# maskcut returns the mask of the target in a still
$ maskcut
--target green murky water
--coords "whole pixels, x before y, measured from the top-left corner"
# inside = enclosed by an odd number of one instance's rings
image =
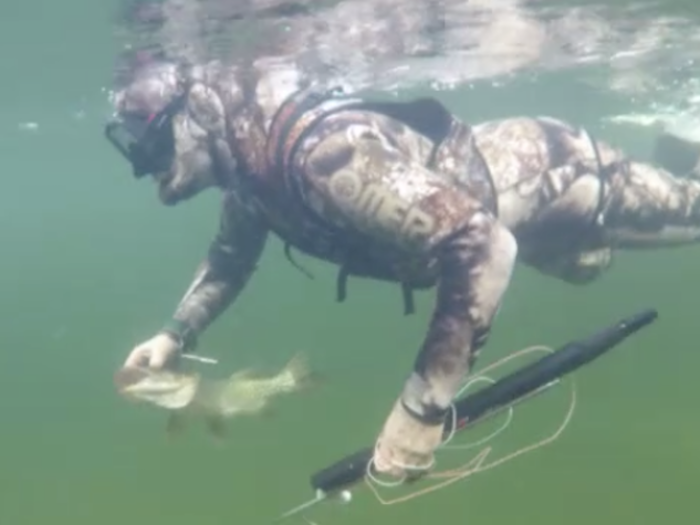
[[[416,316],[404,319],[395,287],[351,280],[349,303],[334,306],[334,271],[327,266],[308,261],[318,278],[311,282],[284,261],[279,243],[271,242],[259,272],[241,298],[202,340],[202,350],[221,359],[226,371],[249,365],[280,366],[294,351],[304,351],[328,379],[322,390],[281,401],[273,418],[233,420],[227,445],[218,447],[197,427],[173,443],[165,439],[163,413],[122,403],[112,389],[112,374],[133,344],[150,335],[170,313],[204,253],[217,225],[218,199],[213,193],[174,210],[161,207],[149,182],[136,183],[100,136],[107,105],[100,88],[108,82],[114,49],[109,34],[109,11],[97,1],[37,2],[0,6],[0,157],[3,189],[0,193],[0,313],[0,524],[5,525],[152,525],[265,523],[283,510],[310,497],[307,476],[333,460],[371,442],[408,371],[430,314],[431,295],[422,294]],[[622,254],[611,272],[592,286],[577,288],[554,282],[519,266],[481,365],[531,343],[558,344],[649,305],[662,314],[655,326],[578,375],[578,410],[572,423],[558,442],[505,466],[412,503],[382,509],[365,490],[356,494],[352,506],[325,508],[310,517],[321,525],[351,523],[536,523],[540,525],[607,523],[651,524],[692,519],[700,457],[697,448],[700,425],[696,409],[698,278],[700,250],[692,247],[665,252]],[[595,134],[646,158],[648,144],[640,137],[616,135],[596,124],[596,112],[626,103],[580,88],[566,75],[494,91],[486,88],[449,94],[444,99],[461,117],[477,119],[521,113],[548,113],[589,125]],[[495,447],[519,444],[524,436],[550,432],[558,422],[566,399],[560,394],[516,413],[516,425]]]

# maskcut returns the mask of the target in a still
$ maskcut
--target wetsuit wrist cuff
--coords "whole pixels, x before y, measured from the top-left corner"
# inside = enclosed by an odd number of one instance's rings
[[[412,417],[416,420],[426,425],[431,426],[443,424],[450,409],[450,405],[442,406],[436,402],[433,390],[425,379],[419,374],[414,372],[408,380],[400,399],[403,409]]]
[[[404,410],[414,419],[428,426],[433,426],[444,425],[449,409],[445,409],[433,406],[422,406],[420,411],[415,410],[402,399],[401,404]]]
[[[195,350],[197,345],[197,339],[195,331],[185,322],[176,319],[172,319],[166,323],[160,331],[169,335],[179,342],[181,352],[191,352]]]

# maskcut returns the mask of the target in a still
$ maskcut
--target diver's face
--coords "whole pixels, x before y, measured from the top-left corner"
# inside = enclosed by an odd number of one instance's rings
[[[167,64],[161,64],[148,69],[117,96],[117,119],[108,124],[106,130],[107,137],[131,164],[136,178],[149,176],[157,183],[160,200],[167,205],[173,205],[193,197],[205,189],[216,185],[221,176],[217,170],[222,168],[214,160],[214,151],[221,151],[225,140],[225,124],[223,107],[216,93],[202,85],[196,84],[184,93],[177,88],[177,80],[173,68]]]
[[[162,203],[170,206],[191,198],[208,188],[217,184],[216,167],[213,158],[213,140],[206,131],[197,124],[187,113],[185,109],[172,118],[172,128],[174,143],[173,155],[168,168],[151,174],[158,185],[159,197]]]

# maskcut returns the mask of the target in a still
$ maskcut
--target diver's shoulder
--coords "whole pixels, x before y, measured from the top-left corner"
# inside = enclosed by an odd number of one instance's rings
[[[225,217],[254,220],[261,217],[261,208],[258,200],[253,192],[245,186],[234,186],[223,189],[222,208],[222,213]]]

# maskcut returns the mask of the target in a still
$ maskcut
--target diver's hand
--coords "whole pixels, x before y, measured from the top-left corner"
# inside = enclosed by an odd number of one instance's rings
[[[181,345],[175,338],[168,334],[162,332],[138,345],[131,351],[124,364],[124,368],[133,367],[146,367],[154,369],[161,369],[173,365],[180,353],[181,349]]]
[[[373,464],[375,472],[397,478],[411,479],[419,477],[427,473],[434,464],[434,452],[440,445],[442,441],[444,424],[430,424],[420,421],[408,412],[399,399],[394,406],[375,445]]]

